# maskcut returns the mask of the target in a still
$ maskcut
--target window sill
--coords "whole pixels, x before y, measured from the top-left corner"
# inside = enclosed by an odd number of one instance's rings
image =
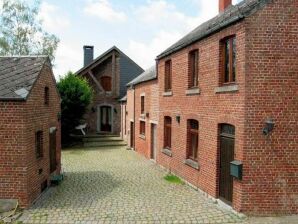
[[[164,97],[168,97],[173,95],[172,91],[167,91],[169,92],[164,92],[163,95]]]
[[[199,170],[199,166],[198,162],[195,161],[190,159],[186,159],[184,162],[184,164],[185,164],[195,169]]]
[[[142,134],[140,134],[139,137],[140,138],[144,140],[146,139],[146,136]]]
[[[200,93],[200,89],[198,88],[189,88],[191,89],[187,89],[185,92],[185,94],[189,96],[190,95],[199,95]]]
[[[172,157],[172,151],[166,148],[163,148],[162,151],[162,153],[170,157]]]
[[[228,85],[217,87],[215,89],[215,93],[219,93],[232,92],[237,92],[239,89],[238,85],[234,84],[232,85]]]

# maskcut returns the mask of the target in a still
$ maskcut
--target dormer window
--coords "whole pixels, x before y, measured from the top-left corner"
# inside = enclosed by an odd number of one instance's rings
[[[44,103],[45,105],[49,105],[49,87],[45,87],[44,90]]]

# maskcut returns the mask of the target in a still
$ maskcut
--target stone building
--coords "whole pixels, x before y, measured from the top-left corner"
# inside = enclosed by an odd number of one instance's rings
[[[60,103],[60,97],[56,87],[56,83],[48,57],[36,56],[38,57],[0,57],[0,199],[17,199],[21,207],[27,207],[49,186],[51,175],[55,175],[60,174],[61,164],[60,160],[61,156]]]
[[[219,15],[199,26],[176,43],[157,56],[157,74],[158,106],[157,147],[156,162],[218,201],[232,207],[237,211],[255,215],[278,214],[298,214],[298,155],[298,132],[297,125],[298,111],[297,88],[298,72],[297,56],[298,48],[297,27],[298,13],[297,15],[298,2],[291,0],[245,0],[233,6],[230,0],[219,0]],[[146,98],[145,102],[152,102],[146,91],[151,87],[146,84],[136,92],[129,89],[127,93],[127,122],[134,122],[134,131],[131,125],[126,125],[129,133],[135,133],[130,145],[150,159],[150,144],[141,141],[147,141],[147,133],[153,132],[147,122],[151,119],[141,117],[139,102],[144,91]],[[145,139],[138,135],[142,133],[141,122],[145,120]],[[151,113],[150,103],[144,112],[149,111],[149,117]],[[132,95],[135,102],[131,103]],[[153,82],[151,88],[156,88]],[[131,135],[127,135],[128,141]]]
[[[144,71],[143,69],[115,46],[105,52],[94,60],[93,57],[93,46],[84,46],[84,67],[75,74],[86,78],[93,89],[95,94],[91,107],[91,109],[85,116],[88,127],[88,131],[92,133],[110,133],[119,135],[121,127],[121,108],[119,100],[126,95],[126,84]]]

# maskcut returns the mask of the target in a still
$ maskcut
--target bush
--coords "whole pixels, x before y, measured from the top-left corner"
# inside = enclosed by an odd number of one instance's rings
[[[84,115],[87,111],[93,97],[93,92],[86,79],[77,76],[71,72],[67,72],[69,73],[63,78],[61,78],[57,85],[62,101],[61,106],[61,110],[62,114],[61,118],[62,132],[62,142],[66,144],[69,140],[69,134],[73,131],[75,127],[81,123]]]

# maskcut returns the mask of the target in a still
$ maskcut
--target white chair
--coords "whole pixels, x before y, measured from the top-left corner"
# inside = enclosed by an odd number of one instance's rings
[[[79,125],[76,127],[75,128],[76,130],[80,130],[85,137],[86,134],[84,130],[85,128],[86,130],[87,124],[87,123],[84,124],[80,125]]]

